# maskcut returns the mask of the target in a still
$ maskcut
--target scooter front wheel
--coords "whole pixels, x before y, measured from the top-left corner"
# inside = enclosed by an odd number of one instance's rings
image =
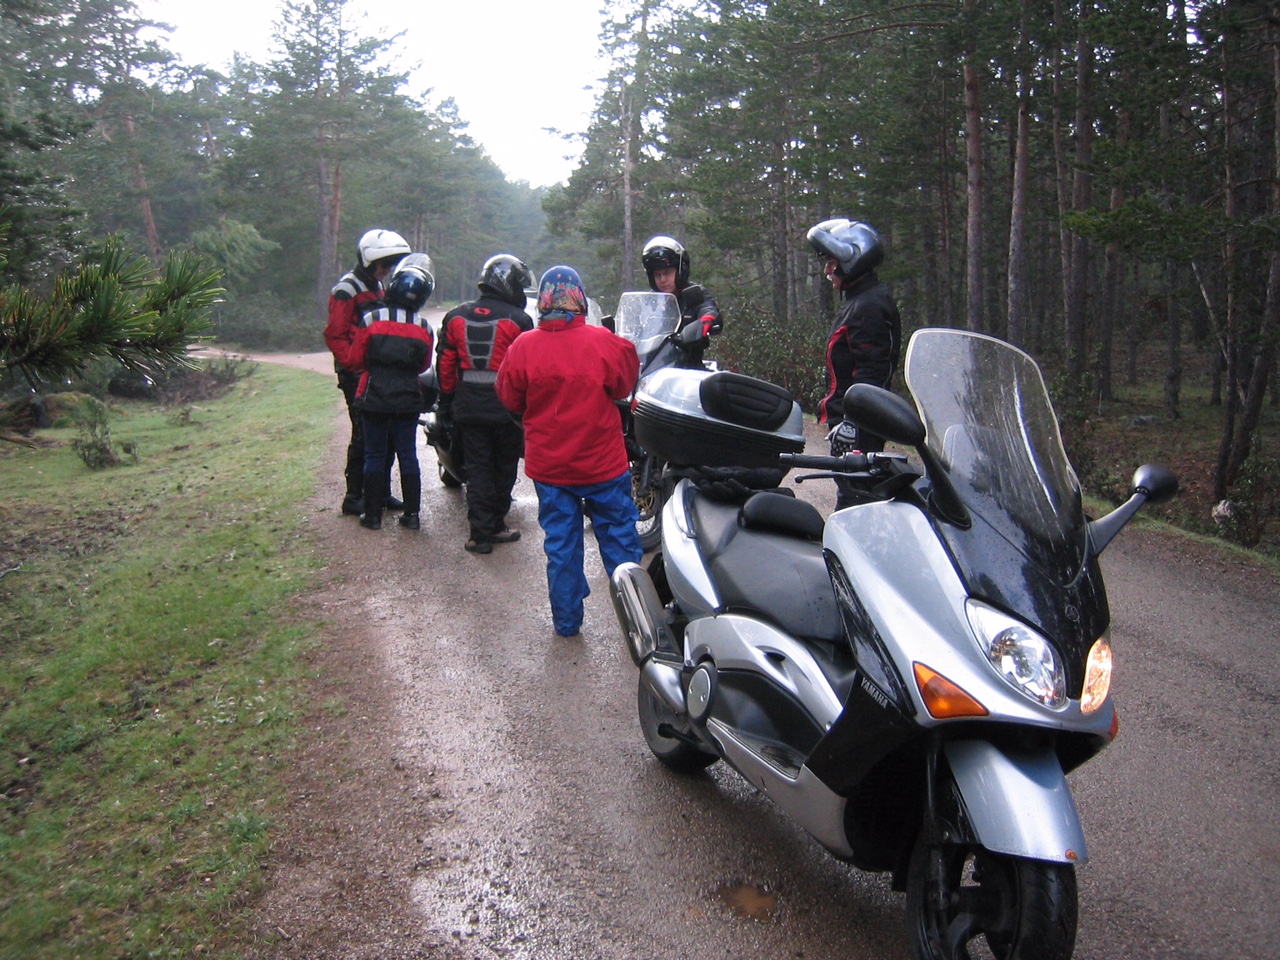
[[[662,511],[667,498],[667,492],[661,481],[662,464],[654,458],[642,457],[632,461],[632,495],[638,511],[637,531],[641,539],[642,549],[648,552],[656,549],[661,543],[661,533]]]
[[[648,688],[642,678],[638,684],[638,716],[641,729],[648,746],[657,759],[673,770],[683,773],[697,772],[713,764],[719,758],[674,734],[684,727],[680,718]]]
[[[910,864],[907,887],[907,913],[916,960],[969,960],[988,956],[1003,960],[1069,960],[1073,952],[1078,918],[1077,884],[1073,866],[997,854],[974,846],[928,843],[918,840]]]

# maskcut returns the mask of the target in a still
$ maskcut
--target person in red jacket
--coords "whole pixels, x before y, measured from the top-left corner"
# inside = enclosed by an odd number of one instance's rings
[[[526,303],[525,287],[532,285],[533,275],[520,259],[507,253],[490,257],[483,266],[477,283],[481,296],[446,313],[440,328],[437,364],[441,419],[455,423],[461,436],[470,534],[464,548],[471,553],[490,554],[493,543],[508,543],[519,539],[519,532],[506,526],[523,445],[521,429],[495,395],[494,383],[508,349],[517,336],[533,328],[533,321],[523,309]]]
[[[416,450],[418,417],[426,408],[418,377],[429,367],[432,355],[432,334],[421,311],[435,286],[428,255],[411,253],[400,262],[387,284],[384,304],[365,312],[350,353],[353,364],[362,371],[356,393],[365,442],[364,451],[361,525],[369,529],[381,529],[384,500],[388,491],[388,451],[393,449],[400,466],[403,510],[399,525],[414,530],[420,529],[421,480]]]
[[[363,312],[381,306],[382,284],[402,258],[411,252],[409,245],[398,233],[380,228],[367,231],[357,243],[357,266],[342,277],[332,289],[328,305],[328,320],[324,333],[325,342],[333,356],[338,385],[346,401],[351,427],[345,471],[346,492],[341,509],[346,515],[360,515],[364,512],[362,499],[365,452],[361,417],[355,400],[361,372],[352,356],[357,333],[361,329]],[[388,497],[387,507],[399,510],[399,502]]]
[[[589,514],[606,573],[610,576],[620,563],[640,561],[643,551],[636,527],[638,513],[632,498],[629,463],[615,403],[630,396],[638,377],[639,363],[635,345],[602,327],[586,324],[587,298],[578,273],[561,264],[546,271],[540,281],[538,299],[539,326],[514,340],[498,373],[495,391],[505,407],[523,418],[526,475],[533,481],[539,500],[539,524],[543,528],[550,604],[556,633],[567,638],[579,634],[584,618],[584,600],[591,593],[584,569],[584,511]]]

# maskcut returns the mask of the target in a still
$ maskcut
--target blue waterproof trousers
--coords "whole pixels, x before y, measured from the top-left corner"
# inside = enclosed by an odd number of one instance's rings
[[[544,549],[547,559],[547,577],[554,628],[561,636],[572,637],[580,631],[584,616],[584,602],[590,591],[584,568],[585,556],[584,513],[590,516],[606,574],[611,577],[615,568],[623,562],[640,562],[643,552],[636,526],[638,512],[631,495],[630,471],[613,480],[584,486],[562,486],[534,482],[539,501],[539,522],[544,532]]]

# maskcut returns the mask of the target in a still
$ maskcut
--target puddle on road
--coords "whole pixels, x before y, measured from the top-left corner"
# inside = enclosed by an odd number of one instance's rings
[[[722,887],[716,891],[717,898],[730,907],[736,917],[763,922],[772,922],[777,904],[777,895],[760,888],[748,885]]]

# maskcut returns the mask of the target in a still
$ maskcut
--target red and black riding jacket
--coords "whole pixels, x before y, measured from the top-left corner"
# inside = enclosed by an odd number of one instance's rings
[[[353,361],[364,371],[357,389],[357,400],[362,412],[395,416],[415,416],[426,408],[417,377],[431,365],[433,338],[424,317],[417,313],[390,306],[381,305],[366,312],[352,351]]]
[[[497,398],[494,387],[498,372],[509,347],[516,337],[535,326],[525,311],[499,298],[485,295],[477,300],[461,304],[446,314],[441,325],[437,350],[437,379],[443,400],[452,404],[452,417],[456,423],[501,423],[510,421],[510,414]]]
[[[353,360],[353,351],[357,335],[363,324],[363,314],[380,306],[382,293],[381,285],[368,270],[362,267],[358,267],[343,276],[332,289],[328,304],[328,319],[324,334],[326,345],[334,356],[336,372],[352,374],[360,371],[360,366]]]

